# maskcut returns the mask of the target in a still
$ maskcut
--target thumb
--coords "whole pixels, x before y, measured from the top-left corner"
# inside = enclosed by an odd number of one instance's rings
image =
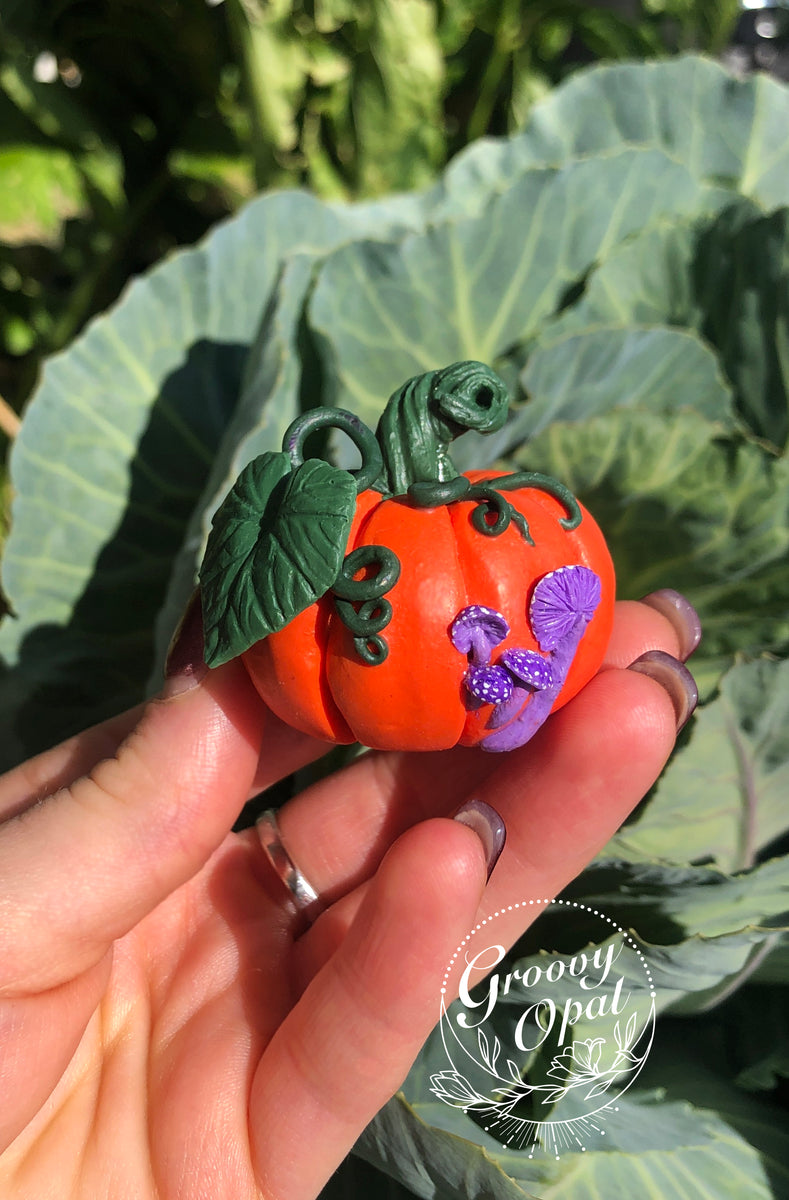
[[[208,674],[186,690],[171,688],[144,707],[140,720],[111,757],[99,762],[83,777],[0,826],[0,995],[27,994],[57,985],[96,964],[115,939],[122,936],[177,887],[197,872],[224,838],[248,796],[255,774],[267,716],[240,663],[231,663]]]

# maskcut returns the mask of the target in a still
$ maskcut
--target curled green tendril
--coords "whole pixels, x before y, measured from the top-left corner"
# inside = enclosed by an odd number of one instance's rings
[[[385,546],[369,545],[358,548],[345,557],[340,573],[332,588],[337,614],[353,636],[355,649],[364,662],[371,666],[384,662],[388,654],[388,644],[379,634],[392,620],[392,605],[383,596],[397,583],[401,568],[397,555]],[[360,580],[353,578],[360,570],[372,566],[378,567],[371,578]]]
[[[534,544],[525,519],[496,489],[483,483],[471,488],[469,498],[478,502],[472,514],[472,522],[477,531],[487,536],[495,537],[501,535],[513,521],[530,546]],[[495,514],[495,520],[491,522],[488,519],[491,514]]]
[[[389,650],[387,642],[378,634],[368,638],[354,637],[354,645],[358,655],[367,665],[375,666],[384,662],[388,656]]]
[[[335,408],[320,408],[309,411],[294,421],[285,432],[282,444],[283,451],[289,455],[294,469],[300,467],[304,461],[303,452],[306,440],[312,433],[326,429],[335,428],[346,434],[360,452],[362,460],[361,468],[348,472],[354,477],[358,494],[372,486],[383,472],[383,458],[380,446],[373,432],[354,414],[346,410]]]
[[[388,625],[392,617],[392,606],[388,600],[381,598],[376,598],[365,601],[357,611],[349,601],[339,598],[335,598],[335,606],[344,624],[360,638],[371,638]]]
[[[413,483],[440,483],[452,481],[458,474],[449,454],[449,444],[465,430],[474,430],[482,434],[496,431],[504,425],[509,409],[509,399],[506,385],[487,365],[474,361],[463,361],[414,377],[406,382],[390,397],[377,428],[377,437],[381,445],[385,467],[382,479],[382,489],[392,495],[404,495]]]
[[[529,545],[534,545],[526,518],[500,493],[536,487],[552,496],[565,506],[567,516],[559,519],[560,526],[568,531],[577,528],[582,518],[580,507],[569,489],[553,478],[539,472],[519,472],[508,475],[480,481],[473,485],[464,475],[444,482],[416,482],[408,488],[408,499],[417,507],[428,508],[446,505],[462,500],[472,500],[478,503],[471,517],[475,528],[485,536],[498,537],[513,523]],[[489,521],[490,514],[495,514],[495,520]]]
[[[543,491],[552,496],[566,508],[567,516],[559,520],[560,527],[571,532],[581,524],[582,513],[577,500],[568,488],[552,477],[538,472],[517,472],[508,475],[480,481],[476,486],[481,487],[489,487],[496,491],[510,491],[533,488]]]

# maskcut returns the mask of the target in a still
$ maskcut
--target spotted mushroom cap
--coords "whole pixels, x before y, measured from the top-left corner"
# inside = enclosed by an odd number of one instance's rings
[[[454,647],[462,653],[471,654],[475,662],[482,663],[489,662],[491,651],[507,637],[510,631],[508,623],[503,615],[496,610],[482,605],[469,605],[460,611],[454,619],[450,628],[450,637]]]

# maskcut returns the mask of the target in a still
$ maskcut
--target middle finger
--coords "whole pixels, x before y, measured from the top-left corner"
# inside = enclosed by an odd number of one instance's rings
[[[288,802],[278,813],[279,830],[288,853],[325,903],[330,904],[372,876],[389,846],[407,828],[426,817],[451,815],[467,795],[481,791],[505,758],[522,771],[535,752],[534,745],[502,756],[464,747],[438,752],[366,754],[342,772],[324,779]],[[676,627],[660,612],[639,602],[618,603],[613,633],[602,670],[626,666],[648,649],[658,649],[676,656],[680,648]],[[254,829],[245,836],[256,837]]]

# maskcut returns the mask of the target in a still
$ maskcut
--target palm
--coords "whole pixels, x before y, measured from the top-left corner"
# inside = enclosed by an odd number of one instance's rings
[[[282,829],[291,852],[328,907],[305,933],[254,832],[224,834],[248,793],[317,754],[321,748],[270,726],[266,767],[259,769],[261,711],[231,665],[212,674],[210,685],[149,709],[132,737],[123,742],[137,715],[112,731],[118,755],[89,768],[107,752],[92,733],[0,782],[0,815],[24,809],[24,797],[56,788],[80,769],[91,774],[54,799],[0,828],[0,907],[10,918],[2,924],[0,1042],[13,1050],[0,1065],[0,1132],[10,1144],[0,1160],[4,1196],[75,1193],[79,1196],[250,1197],[297,1200],[313,1197],[374,1113],[395,1090],[437,1015],[438,979],[453,949],[478,917],[485,873],[480,843],[471,830],[445,819],[469,792],[489,797],[506,818],[509,847],[484,896],[488,912],[518,895],[556,892],[581,869],[657,776],[673,739],[673,718],[666,694],[642,677],[623,671],[605,671],[522,753],[371,756],[288,803]],[[608,665],[633,660],[644,640],[674,650],[673,634],[642,609],[635,621],[621,617]],[[562,750],[570,733],[585,765],[583,771]]]
[[[250,845],[231,835],[199,875],[160,906],[125,939],[124,954],[114,966],[112,985],[118,988],[119,1002],[113,1005],[113,1019],[122,1026],[127,1019],[123,999],[134,979],[144,978],[149,1011],[135,1011],[131,1033],[135,1049],[131,1064],[138,1086],[133,1094],[139,1109],[135,1125],[144,1131],[143,1144],[128,1144],[129,1167],[149,1157],[160,1198],[185,1195],[184,1172],[206,1180],[221,1170],[222,1187],[217,1194],[254,1195],[254,1174],[250,1156],[250,1124],[255,1118],[248,1105],[252,1082],[269,1039],[293,1004],[295,984],[287,922],[258,878],[259,871]],[[119,1072],[114,1095],[108,1088],[103,1098],[108,1121],[128,1101],[128,1072]]]

